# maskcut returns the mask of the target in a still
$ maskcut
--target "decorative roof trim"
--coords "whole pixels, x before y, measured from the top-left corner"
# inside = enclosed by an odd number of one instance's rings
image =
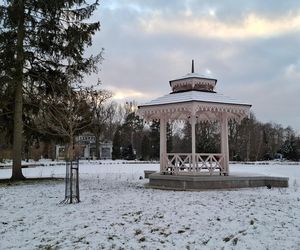
[[[159,119],[163,116],[170,120],[185,120],[191,116],[196,116],[198,120],[204,121],[209,121],[220,120],[220,116],[225,113],[229,119],[240,121],[245,117],[249,115],[251,105],[243,105],[225,104],[201,102],[198,101],[196,102],[181,103],[160,105],[144,106],[139,106],[138,112],[137,114],[143,117],[146,121],[150,121],[155,119]]]
[[[208,80],[212,80],[216,82],[214,83],[217,83],[217,79],[204,77],[192,76],[184,76],[184,77],[177,79],[171,80],[169,81],[170,87],[172,82],[180,81],[188,79],[199,79]]]

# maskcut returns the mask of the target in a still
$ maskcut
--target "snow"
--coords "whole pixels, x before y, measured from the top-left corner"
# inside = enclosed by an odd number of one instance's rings
[[[195,73],[189,73],[179,78],[174,79],[169,82],[171,82],[175,81],[182,80],[190,78],[201,78],[215,80],[216,82],[216,79],[206,76],[205,75],[194,72]]]
[[[186,92],[181,92],[168,94],[153,100],[140,106],[140,107],[157,105],[161,105],[179,103],[196,101],[201,102],[215,103],[224,104],[231,104],[240,105],[251,106],[250,104],[238,100],[224,95],[220,93],[209,92],[197,91],[184,91]]]
[[[178,192],[148,189],[143,186],[149,180],[139,179],[144,170],[159,170],[159,164],[116,164],[109,162],[81,162],[80,169],[80,193],[82,202],[70,205],[58,205],[64,197],[64,181],[43,181],[45,182],[12,185],[0,184],[0,249],[223,249],[300,249],[300,196],[299,192],[300,176],[300,165],[245,165],[239,164],[231,165],[231,172],[237,174],[261,174],[277,176],[286,176],[290,178],[290,188],[260,188],[225,191]],[[65,172],[64,166],[51,166],[47,166],[24,169],[24,174],[29,177],[63,176]],[[0,178],[10,177],[10,169],[0,169]]]

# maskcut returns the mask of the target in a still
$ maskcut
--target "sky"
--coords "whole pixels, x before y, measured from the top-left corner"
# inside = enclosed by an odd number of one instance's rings
[[[101,31],[96,34],[93,41],[93,46],[87,51],[93,53],[105,49],[101,70],[97,76],[93,76],[88,80],[93,81],[93,77],[99,77],[102,82],[102,87],[114,91],[114,99],[122,102],[135,100],[140,104],[171,92],[169,81],[189,73],[191,69],[191,60],[195,59],[195,72],[218,79],[216,91],[226,95],[252,104],[252,110],[260,121],[278,123],[285,127],[289,125],[300,134],[300,0],[294,0],[221,0],[102,0],[93,18],[101,22]]]

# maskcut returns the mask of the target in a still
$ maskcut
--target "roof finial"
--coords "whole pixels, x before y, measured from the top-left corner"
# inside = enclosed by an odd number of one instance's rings
[[[191,73],[194,73],[194,60],[192,60],[192,66]]]

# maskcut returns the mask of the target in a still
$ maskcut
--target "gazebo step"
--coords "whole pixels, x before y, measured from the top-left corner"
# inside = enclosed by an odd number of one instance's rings
[[[196,190],[219,189],[246,188],[261,187],[267,186],[268,188],[275,187],[288,187],[288,178],[282,177],[260,176],[224,176],[212,175],[214,176],[204,175],[191,176],[183,175],[162,175],[158,173],[154,173],[149,176],[149,187],[154,188],[166,189],[177,190]]]
[[[148,170],[144,170],[144,178],[147,179],[148,179],[150,174],[156,173],[157,171]]]

